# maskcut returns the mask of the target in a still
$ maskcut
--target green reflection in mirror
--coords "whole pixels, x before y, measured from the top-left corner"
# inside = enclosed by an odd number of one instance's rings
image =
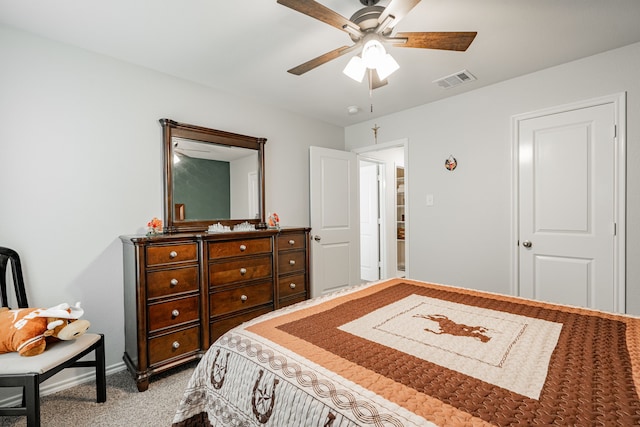
[[[183,212],[181,220],[231,219],[231,205],[230,194],[231,190],[230,175],[230,162],[223,161],[193,158],[178,153],[174,159],[174,203],[182,207]]]

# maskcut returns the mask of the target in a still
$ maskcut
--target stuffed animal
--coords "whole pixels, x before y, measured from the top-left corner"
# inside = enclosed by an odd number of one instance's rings
[[[26,308],[11,310],[5,307],[0,308],[0,353],[7,353],[16,351],[22,356],[34,356],[44,352],[48,341],[59,340],[71,340],[83,335],[90,326],[90,322],[86,320],[77,320],[85,313],[78,302],[74,307],[64,303],[48,309],[38,308]]]

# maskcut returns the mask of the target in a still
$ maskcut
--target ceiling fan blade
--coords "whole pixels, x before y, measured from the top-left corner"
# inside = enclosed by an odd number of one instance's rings
[[[277,0],[277,3],[285,6],[330,25],[343,31],[346,31],[345,26],[351,27],[359,30],[359,27],[346,18],[317,2],[312,0]]]
[[[392,0],[379,17],[377,22],[382,23],[386,20],[388,16],[392,16],[394,18],[392,22],[386,28],[392,28],[412,10],[421,0]]]
[[[403,47],[449,50],[458,51],[466,51],[469,46],[473,41],[478,32],[402,32],[397,34],[391,39],[394,46]],[[394,41],[398,39],[407,39],[406,43],[398,43]]]
[[[352,46],[343,46],[326,53],[295,67],[288,70],[289,73],[297,75],[301,75],[321,65],[339,57],[355,49],[358,45],[357,44]]]

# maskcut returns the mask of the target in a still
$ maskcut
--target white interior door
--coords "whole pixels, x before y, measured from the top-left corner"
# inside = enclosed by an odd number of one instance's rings
[[[379,230],[380,234],[379,238],[380,242],[379,248],[380,254],[380,279],[403,276],[409,278],[408,250],[409,234],[409,222],[410,218],[406,217],[405,228],[405,271],[399,272],[397,268],[398,255],[397,224],[397,220],[396,167],[400,166],[405,168],[405,175],[407,175],[406,160],[408,144],[408,140],[404,139],[359,148],[355,150],[361,160],[365,160],[379,164],[379,211],[380,225]],[[405,200],[408,201],[408,181],[405,176]],[[408,204],[405,204],[405,212],[408,213]],[[366,250],[361,244],[361,251]]]
[[[380,215],[379,208],[380,204],[379,199],[379,167],[378,163],[365,160],[360,160],[359,164],[360,178],[360,190],[359,194],[360,210],[360,242],[361,264],[361,279],[367,281],[380,280]]]
[[[311,297],[318,296],[324,293],[360,282],[358,191],[358,165],[355,153],[310,146],[310,220],[312,237],[311,254],[312,263],[311,274]]]
[[[615,110],[612,103],[598,105],[519,120],[518,141],[519,161],[519,294],[530,298],[613,311],[617,309],[614,279],[615,217]]]

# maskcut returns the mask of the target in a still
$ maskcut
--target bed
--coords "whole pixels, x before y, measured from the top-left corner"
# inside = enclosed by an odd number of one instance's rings
[[[640,425],[640,318],[404,279],[390,279],[349,289],[296,304],[262,316],[229,331],[212,345],[191,376],[173,420],[173,426],[389,426],[471,425],[476,426],[531,425]]]

